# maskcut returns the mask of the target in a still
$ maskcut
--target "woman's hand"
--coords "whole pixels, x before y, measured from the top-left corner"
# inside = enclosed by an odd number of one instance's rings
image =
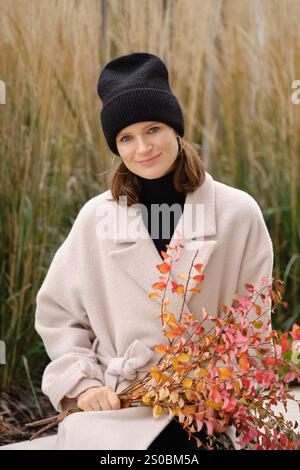
[[[121,403],[119,398],[112,388],[108,386],[103,386],[99,387],[92,387],[86,390],[80,394],[77,398],[77,406],[84,411],[111,410],[116,410],[121,408]]]

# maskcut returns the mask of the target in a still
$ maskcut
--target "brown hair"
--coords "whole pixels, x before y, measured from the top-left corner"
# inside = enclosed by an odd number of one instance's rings
[[[202,185],[205,179],[205,169],[198,152],[193,144],[187,142],[180,138],[181,146],[174,164],[175,169],[173,182],[176,190],[178,191],[187,193],[192,192]],[[122,160],[113,175],[111,183],[111,191],[113,198],[109,200],[111,201],[115,200],[119,204],[119,196],[127,196],[127,206],[139,203],[139,196],[141,188],[138,176],[130,171]]]

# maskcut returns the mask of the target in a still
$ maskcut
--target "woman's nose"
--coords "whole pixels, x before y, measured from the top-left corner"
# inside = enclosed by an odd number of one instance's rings
[[[140,138],[142,139],[138,139],[137,148],[137,152],[140,153],[147,152],[151,151],[152,147],[152,145],[144,139]]]

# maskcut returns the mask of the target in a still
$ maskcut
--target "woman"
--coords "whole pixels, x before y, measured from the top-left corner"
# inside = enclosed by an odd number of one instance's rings
[[[197,250],[197,261],[203,264],[205,278],[201,286],[201,295],[186,295],[185,310],[201,316],[202,306],[212,315],[221,315],[221,304],[231,305],[233,294],[246,295],[245,283],[256,285],[264,275],[271,279],[273,263],[272,243],[259,206],[253,198],[245,192],[216,181],[204,169],[196,150],[184,139],[184,119],[179,103],[170,90],[167,68],[158,56],[145,53],[132,53],[109,62],[100,73],[97,91],[102,101],[101,124],[109,149],[122,160],[111,182],[111,189],[89,200],[80,211],[67,238],[55,254],[46,277],[38,293],[35,326],[44,343],[51,361],[43,372],[42,389],[57,411],[76,406],[87,412],[70,414],[60,425],[53,448],[64,449],[196,449],[195,439],[188,440],[187,432],[167,414],[153,420],[151,409],[143,406],[121,409],[118,394],[134,381],[144,376],[160,357],[152,349],[154,345],[165,342],[159,317],[161,310],[160,299],[148,298],[152,285],[160,275],[156,267],[163,262],[162,250],[169,253],[178,233],[183,235],[184,248],[180,260],[172,266],[173,281],[182,273],[188,273]],[[170,285],[167,292],[170,302],[168,309],[179,316],[183,298],[172,294]],[[169,216],[170,208],[175,208],[174,219]],[[163,203],[162,222],[158,210]],[[197,287],[196,279],[189,287]],[[199,436],[206,438],[203,431]]]

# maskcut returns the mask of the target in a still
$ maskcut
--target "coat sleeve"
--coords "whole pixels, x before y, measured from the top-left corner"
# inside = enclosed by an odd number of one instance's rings
[[[249,223],[247,236],[239,272],[236,292],[240,296],[249,295],[249,291],[245,288],[245,284],[251,284],[257,289],[263,285],[260,282],[261,278],[265,277],[272,282],[273,265],[274,257],[272,240],[271,239],[260,208],[256,201],[251,196],[248,210],[246,212],[247,222]],[[254,302],[260,306],[263,312],[267,312],[260,319],[265,324],[270,321],[270,330],[271,328],[271,302],[269,299],[266,305],[259,295]],[[252,320],[258,318],[253,308],[248,318]],[[267,296],[268,292],[265,288],[264,292]]]
[[[62,408],[61,400],[65,397],[74,398],[80,393],[93,386],[100,386],[104,384],[103,366],[98,362],[93,348],[94,334],[84,307],[84,300],[83,295],[88,267],[88,242],[86,234],[88,221],[83,207],[79,213],[67,237],[55,254],[50,265],[49,269],[36,298],[35,329],[42,339],[47,353],[51,360],[44,370],[41,387],[44,394],[48,396],[55,409],[60,412]]]

